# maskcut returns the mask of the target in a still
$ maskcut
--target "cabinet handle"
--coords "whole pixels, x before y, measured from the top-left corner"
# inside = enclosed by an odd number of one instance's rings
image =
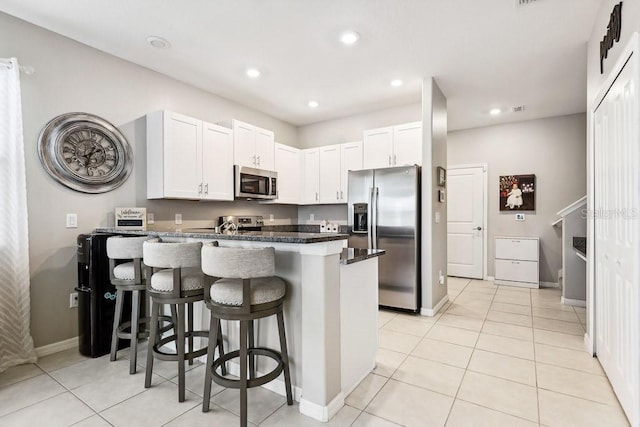
[[[512,261],[512,264],[518,264],[519,266],[520,262],[516,261]]]
[[[393,164],[396,165],[397,165],[397,159],[395,153],[393,156]]]
[[[257,165],[260,166],[260,156],[257,156]]]
[[[200,183],[198,187],[198,194],[201,195],[202,193],[202,183]]]
[[[340,191],[340,199],[343,199],[344,198],[343,191]]]
[[[255,155],[251,158],[253,158],[253,165],[256,166],[257,166],[256,160],[256,156]]]
[[[388,164],[390,167],[392,163],[391,162],[391,155],[389,155],[388,158]]]
[[[319,199],[319,195],[317,191],[315,194],[315,200],[318,201]]]
[[[208,182],[205,186],[204,194],[207,195],[208,195]]]
[[[339,192],[340,191],[336,191],[336,199],[339,200],[340,199]]]

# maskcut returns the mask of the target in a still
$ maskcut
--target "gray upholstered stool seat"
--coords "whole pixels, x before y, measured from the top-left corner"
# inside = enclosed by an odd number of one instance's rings
[[[286,283],[275,275],[275,248],[246,249],[242,248],[225,248],[206,244],[202,249],[202,270],[210,279],[205,284],[205,302],[211,313],[210,333],[203,401],[203,411],[208,412],[212,379],[220,386],[240,389],[240,418],[242,427],[247,427],[247,389],[263,385],[277,378],[283,372],[288,405],[293,404],[288,356],[284,326],[283,304],[286,293]],[[228,352],[214,359],[214,348],[221,319],[240,321],[239,350]],[[269,317],[276,314],[280,345],[280,352],[270,348],[255,346],[253,320]],[[256,376],[255,364],[257,356],[264,356],[276,362],[275,367],[268,373]],[[235,358],[239,359],[240,368],[239,379],[225,377],[225,362]]]
[[[178,362],[178,373],[179,401],[185,401],[185,360],[192,364],[194,359],[207,353],[207,347],[194,349],[194,337],[209,338],[209,331],[194,331],[193,312],[193,303],[204,299],[204,276],[200,267],[200,260],[202,243],[180,243],[146,242],[143,245],[144,262],[149,268],[147,283],[147,290],[152,300],[151,316],[152,316],[145,380],[145,389],[151,386],[154,358]],[[164,304],[169,304],[178,313],[173,335],[161,339],[156,342],[157,330],[155,319],[159,318],[160,308]],[[224,354],[221,333],[217,333],[213,347],[219,346],[219,354]],[[169,352],[164,346],[170,343],[175,343],[176,352]],[[185,310],[188,314],[187,323],[185,326]],[[185,339],[188,345],[185,351]]]
[[[140,317],[141,309],[140,305],[144,298],[145,286],[142,262],[143,252],[143,243],[150,239],[146,237],[132,237],[114,236],[107,239],[107,254],[109,261],[110,280],[116,289],[116,303],[112,333],[110,360],[116,361],[119,339],[130,339],[130,373],[134,374],[136,370],[138,340],[148,336],[148,331],[140,331],[140,324],[149,323],[150,317]],[[131,321],[122,322],[122,315],[126,292],[131,292]],[[159,319],[167,324],[160,331],[166,331],[172,328],[171,318],[164,316]]]

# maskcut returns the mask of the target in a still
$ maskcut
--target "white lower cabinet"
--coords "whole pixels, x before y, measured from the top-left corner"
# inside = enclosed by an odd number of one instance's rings
[[[496,237],[495,242],[495,283],[505,285],[535,288],[539,288],[539,238],[533,237]]]
[[[233,200],[233,137],[230,129],[166,110],[147,114],[147,199],[158,199]]]

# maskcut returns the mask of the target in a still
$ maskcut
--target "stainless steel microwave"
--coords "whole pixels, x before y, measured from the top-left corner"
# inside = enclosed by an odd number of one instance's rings
[[[235,165],[234,168],[235,175],[234,179],[235,191],[235,199],[277,199],[277,172],[258,169]]]

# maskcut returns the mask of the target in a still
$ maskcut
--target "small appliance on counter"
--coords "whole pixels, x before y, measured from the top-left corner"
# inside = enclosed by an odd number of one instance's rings
[[[220,227],[220,231],[223,232],[230,230],[245,231],[261,231],[264,224],[263,216],[247,216],[249,215],[239,216],[232,215],[230,216],[225,216],[219,217],[218,226]]]
[[[259,199],[277,199],[277,172],[258,169],[235,165],[234,168],[235,173],[234,175],[235,199],[242,199],[246,200]]]
[[[116,297],[116,288],[110,283],[109,262],[106,251],[106,240],[114,234],[102,233],[78,234],[77,241],[78,283],[75,290],[78,294],[78,322],[79,352],[83,355],[95,358],[110,353],[112,331]],[[131,310],[131,297],[127,295],[124,302],[122,323],[130,320]],[[120,339],[118,349],[124,348],[129,345],[129,341]],[[141,311],[141,316],[146,315]]]
[[[421,273],[420,266],[421,247],[420,242],[420,166],[403,166],[370,170],[348,171],[348,224],[351,229],[347,245],[351,248],[374,249],[384,249],[387,254],[379,259],[379,305],[387,307],[417,312],[420,306]]]

